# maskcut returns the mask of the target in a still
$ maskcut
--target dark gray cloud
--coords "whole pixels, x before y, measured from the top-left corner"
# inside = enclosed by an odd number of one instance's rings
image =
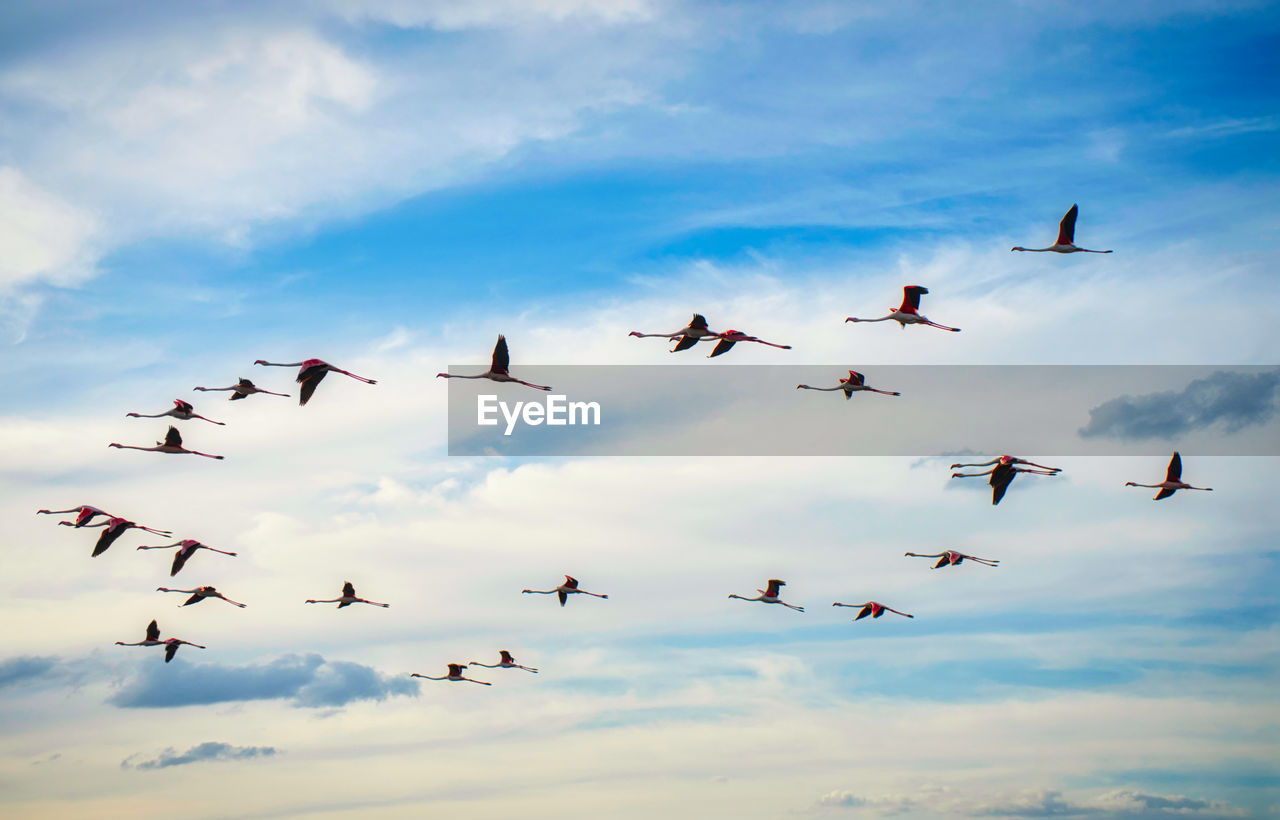
[[[240,666],[186,663],[177,658],[172,664],[146,664],[137,676],[126,683],[108,702],[122,708],[161,708],[237,701],[289,699],[298,707],[335,707],[357,700],[381,700],[394,695],[417,695],[417,683],[407,677],[388,677],[371,668],[355,663],[326,661],[320,654],[309,653],[304,655],[285,655],[265,663]]]
[[[58,661],[55,657],[39,656],[22,656],[0,661],[0,689],[36,680],[54,677],[58,674]]]
[[[1090,422],[1078,431],[1083,438],[1107,437],[1131,440],[1171,439],[1188,432],[1218,425],[1227,433],[1234,433],[1246,427],[1263,424],[1276,415],[1276,390],[1280,383],[1280,370],[1261,372],[1218,371],[1204,378],[1194,380],[1180,392],[1169,391],[1138,396],[1122,396],[1108,401],[1090,410]]]
[[[274,747],[262,746],[236,746],[219,742],[204,742],[180,753],[171,747],[164,750],[156,758],[136,763],[132,762],[137,754],[121,762],[121,768],[142,770],[159,769],[200,762],[224,760],[239,760],[273,756],[278,753]]]

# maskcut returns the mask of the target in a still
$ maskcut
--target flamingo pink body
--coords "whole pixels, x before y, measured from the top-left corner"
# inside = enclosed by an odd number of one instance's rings
[[[329,372],[336,372],[371,385],[376,384],[376,380],[366,378],[336,367],[320,359],[309,359],[296,363],[273,363],[262,360],[256,360],[254,365],[289,367],[300,367],[296,380],[301,385],[299,406],[306,405],[314,393],[318,385]]]
[[[512,377],[509,372],[510,360],[509,348],[503,335],[499,335],[498,339],[492,354],[490,369],[484,373],[473,375],[465,375],[445,373],[438,373],[437,378],[485,379],[500,383],[515,383],[541,390],[550,391],[551,387],[534,384]]]
[[[780,587],[786,585],[785,581],[771,578],[767,583],[767,588],[763,590],[757,589],[760,595],[753,598],[746,597],[734,594],[730,594],[728,598],[772,604],[779,604],[783,606],[803,613],[805,608],[783,602],[780,598]]]
[[[920,324],[954,332],[960,332],[959,328],[945,326],[931,321],[919,313],[920,297],[929,292],[927,288],[913,285],[904,287],[904,298],[902,304],[897,308],[890,308],[890,312],[887,316],[875,319],[861,319],[853,317],[846,318],[845,322],[878,322],[891,320],[897,321],[903,329],[910,324]]]
[[[588,592],[579,588],[579,583],[576,578],[566,575],[564,583],[552,589],[546,590],[538,590],[526,589],[522,590],[522,594],[557,594],[561,606],[564,606],[570,594],[583,594],[607,600],[608,595]]]
[[[989,566],[995,566],[999,564],[999,560],[985,559],[949,550],[936,554],[919,554],[908,551],[905,556],[917,557],[938,558],[938,562],[934,565],[933,569],[943,568],[960,564],[967,560]]]
[[[1065,254],[1082,252],[1108,254],[1113,252],[1109,250],[1101,251],[1081,248],[1074,244],[1074,231],[1078,213],[1078,206],[1074,203],[1060,222],[1060,229],[1058,237],[1054,244],[1046,248],[1034,249],[1017,246],[1013,247],[1010,251],[1037,252],[1052,252]]]
[[[1212,488],[1204,488],[1194,487],[1181,480],[1182,466],[1181,458],[1179,452],[1174,452],[1167,468],[1166,480],[1157,484],[1141,484],[1133,482],[1126,482],[1126,486],[1132,486],[1152,488],[1157,488],[1161,491],[1152,499],[1158,501],[1169,497],[1179,490],[1189,490],[1212,491]]]

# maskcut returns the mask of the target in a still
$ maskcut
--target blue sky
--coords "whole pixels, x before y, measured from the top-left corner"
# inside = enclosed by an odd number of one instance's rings
[[[1188,457],[1185,477],[1216,489],[1155,503],[1123,481],[1158,481],[1168,456],[1048,454],[1064,475],[1020,478],[998,509],[933,458],[451,458],[446,455],[446,386],[435,372],[486,361],[497,332],[510,339],[514,364],[810,364],[842,369],[908,364],[1277,365],[1278,13],[1264,3],[1063,4],[678,3],[653,0],[479,0],[464,4],[326,0],[189,6],[6,3],[0,15],[0,445],[5,564],[0,610],[11,630],[0,663],[0,807],[14,816],[171,816],[174,799],[195,799],[208,817],[416,817],[427,809],[468,817],[565,815],[577,801],[614,816],[1015,817],[1267,817],[1277,812],[1275,458]],[[94,560],[91,537],[31,513],[84,503],[240,554],[196,556],[176,585],[215,584],[248,610],[209,601],[182,610],[160,593],[168,560],[131,548],[159,541],[134,533]],[[732,361],[674,357],[628,330],[676,329],[695,311],[794,349],[734,349]],[[291,372],[251,366],[316,356],[380,381],[373,388],[331,375],[308,406],[260,395],[235,403],[190,389],[244,377],[290,393]],[[188,445],[228,455],[220,462],[108,450],[107,442],[147,443],[164,425],[123,416],[158,411],[178,396],[227,427],[185,422]],[[964,333],[841,322],[896,303],[905,283],[928,285],[924,312]],[[481,669],[492,687],[414,681],[455,661],[492,661],[503,647],[542,673]],[[1077,242],[1110,255],[1010,254],[1011,245],[1044,246],[1070,204],[1080,203]],[[154,617],[167,634],[207,644],[164,665],[154,650],[118,648]],[[521,597],[569,572],[611,600]],[[946,548],[1002,559],[938,571],[901,553]],[[779,577],[806,614],[732,600]],[[305,607],[348,581],[392,609]],[[873,599],[917,615],[857,622],[829,602]],[[1274,415],[1274,385],[1249,412]]]

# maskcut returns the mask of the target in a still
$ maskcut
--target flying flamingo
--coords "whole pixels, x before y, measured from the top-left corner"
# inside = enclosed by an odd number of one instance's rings
[[[164,588],[157,588],[157,591],[168,592],[175,592],[187,594],[191,594],[191,597],[179,606],[183,607],[200,602],[207,598],[218,598],[243,609],[246,605],[227,598],[212,586],[202,586],[195,589],[187,590]]]
[[[805,389],[821,391],[843,391],[847,399],[851,398],[854,392],[867,391],[892,396],[901,396],[900,392],[880,390],[866,386],[864,374],[850,370],[848,378],[841,378],[838,386],[822,388],[801,384],[795,389]]]
[[[104,516],[108,518],[112,517],[110,514],[98,508],[86,505],[60,511],[53,511],[45,509],[37,511],[37,514],[62,514],[75,512],[77,515],[75,522],[63,522],[68,525],[76,527],[82,527],[88,523],[97,516]]]
[[[140,550],[179,548],[175,554],[171,568],[170,576],[174,577],[182,569],[189,558],[199,549],[204,549],[230,556],[235,557],[238,553],[225,551],[207,546],[198,541],[190,539],[185,539],[177,543],[168,545],[140,546],[136,548]]]
[[[831,606],[856,608],[861,607],[861,610],[854,620],[860,620],[866,617],[878,618],[882,616],[885,611],[892,612],[910,618],[915,618],[910,614],[898,611],[877,602],[873,601],[855,605],[836,602]]]
[[[506,383],[516,383],[546,391],[551,391],[552,387],[533,384],[510,376],[509,371],[510,358],[508,346],[504,336],[500,334],[492,354],[491,367],[487,372],[475,375],[460,375],[445,373],[438,373],[436,377],[470,379],[488,379],[495,382]]]
[[[136,528],[159,535],[170,536],[171,532],[158,530],[142,526],[123,518],[113,517],[105,521],[94,524],[81,525],[68,521],[59,522],[60,525],[90,528],[105,527],[97,541],[91,557],[96,557],[104,552],[128,529]]]
[[[344,583],[343,591],[343,595],[337,599],[320,600],[308,599],[305,603],[329,603],[334,602],[338,603],[338,608],[342,608],[350,605],[354,603],[363,603],[377,606],[385,608],[389,607],[389,604],[376,602],[356,597],[354,587],[350,581]]]
[[[735,598],[748,601],[757,601],[770,604],[779,604],[800,612],[804,612],[804,607],[793,605],[781,601],[779,597],[779,591],[780,587],[786,585],[785,581],[774,579],[770,579],[767,584],[767,590],[756,590],[762,594],[754,598],[749,598],[731,593],[728,598],[733,599]]]
[[[1078,206],[1074,203],[1061,220],[1058,238],[1054,245],[1040,249],[1031,249],[1018,246],[1013,247],[1010,251],[1072,253],[1079,252],[1102,253],[1112,253],[1112,250],[1099,251],[1081,248],[1073,244],[1075,225],[1078,213]]]
[[[225,425],[225,423],[215,421],[194,413],[192,404],[180,399],[175,399],[174,402],[175,407],[160,414],[150,415],[141,414],[134,412],[126,414],[127,417],[148,418],[158,418],[169,416],[182,420],[199,419],[204,420],[217,425]]]
[[[996,566],[1000,561],[981,558],[949,550],[936,554],[919,554],[908,551],[904,556],[934,558],[939,558],[933,569],[943,568],[947,566],[958,565],[965,560],[969,560],[989,566]]]
[[[659,337],[671,340],[679,339],[678,343],[674,346],[670,352],[682,351],[692,347],[700,340],[706,338],[717,338],[721,335],[708,329],[707,320],[703,315],[695,313],[687,327],[672,333],[642,333],[638,331],[632,331],[629,336],[638,338]]]
[[[491,685],[490,683],[464,677],[461,670],[469,664],[454,664],[448,664],[449,673],[445,676],[437,677],[428,676],[412,672],[411,677],[422,678],[432,680],[467,681],[477,683],[483,685]]]
[[[736,330],[729,330],[717,335],[720,340],[708,358],[713,358],[728,352],[737,342],[750,342],[759,343],[781,349],[791,349],[790,345],[774,344]]]
[[[128,643],[120,641],[115,642],[116,645],[129,646],[146,646],[161,645],[165,642],[159,640],[160,632],[157,621],[153,619],[147,627],[144,640],[140,642]]]
[[[952,464],[952,469],[965,466],[984,466],[995,464],[990,470],[973,473],[953,473],[951,477],[974,477],[990,475],[989,484],[993,489],[992,505],[999,504],[1017,473],[1026,473],[1055,476],[1060,472],[1060,468],[1045,467],[1008,455],[1002,455],[998,459],[980,464]],[[1040,469],[1014,466],[1018,464],[1031,465]]]
[[[557,593],[560,604],[563,608],[567,600],[568,595],[573,594],[585,594],[603,599],[607,599],[609,595],[588,592],[578,588],[578,580],[566,574],[564,583],[555,588],[548,590],[536,590],[526,589],[522,590],[522,594],[546,594]]]
[[[130,449],[159,452],[173,454],[193,454],[220,460],[225,457],[218,455],[214,455],[187,449],[182,446],[182,438],[176,427],[170,426],[166,435],[164,442],[158,442],[156,447],[145,447],[129,446],[116,443],[111,443],[109,447],[124,449]]]
[[[918,312],[921,296],[929,292],[924,286],[904,286],[904,298],[901,306],[896,309],[892,309],[889,315],[876,319],[860,319],[853,317],[846,318],[845,322],[877,322],[891,320],[897,321],[903,329],[909,324],[922,324],[954,332],[960,332],[959,328],[945,326],[932,322]]]
[[[306,405],[320,383],[328,372],[337,372],[368,384],[376,384],[376,380],[365,378],[333,366],[319,359],[309,359],[298,363],[273,363],[262,360],[256,360],[254,365],[290,367],[300,367],[295,381],[302,384],[300,392],[300,406]]]
[[[145,638],[142,642],[129,643],[117,641],[115,645],[132,646],[150,646],[161,645],[165,646],[165,663],[169,663],[173,658],[181,645],[188,645],[204,650],[206,646],[195,644],[181,639],[171,638],[164,641],[159,640],[160,631],[156,620],[152,620],[147,628]]]
[[[256,387],[251,380],[239,377],[238,384],[224,388],[213,388],[199,387],[192,388],[196,391],[214,392],[225,391],[232,391],[233,394],[229,397],[229,400],[241,400],[252,394],[259,393],[285,397],[289,397],[289,394],[278,393],[261,389]]]
[[[1158,484],[1141,484],[1127,481],[1125,486],[1132,486],[1154,488],[1160,488],[1160,492],[1152,500],[1161,500],[1169,497],[1179,490],[1193,490],[1212,491],[1212,488],[1198,488],[1181,481],[1182,464],[1179,452],[1175,452],[1169,463],[1165,481]]]
[[[472,662],[466,665],[473,666],[478,666],[488,668],[517,668],[525,670],[532,673],[537,673],[538,669],[519,665],[508,650],[500,650],[500,662],[497,664],[487,664],[476,662]]]

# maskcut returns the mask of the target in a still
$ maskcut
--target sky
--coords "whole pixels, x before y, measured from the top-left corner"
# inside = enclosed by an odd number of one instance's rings
[[[1279,814],[1277,413],[1280,12],[1266,2],[683,3],[654,0],[473,0],[469,3],[302,1],[251,3],[0,4],[0,499],[4,571],[0,576],[0,814],[34,817],[333,818],[528,816],[908,818],[1263,818]],[[482,371],[499,332],[508,338],[516,376],[569,366],[668,365],[730,384],[631,405],[625,442],[604,427],[562,455],[450,455],[449,401],[477,386],[433,376]],[[1015,452],[1063,472],[1018,478],[997,508],[982,480],[951,481],[943,451],[850,456],[844,444],[921,423],[936,435],[959,398],[923,383],[924,366],[1131,366],[1070,402],[1068,441]],[[695,312],[792,349],[741,344],[715,361],[627,333],[677,330]],[[687,455],[713,426],[757,442],[792,430],[832,430],[832,454]],[[294,370],[253,366],[316,357],[378,381],[372,387],[331,373],[311,401],[192,392],[245,378],[296,397]],[[130,532],[94,559],[95,530],[72,530],[35,511],[86,503],[175,536]],[[160,412],[178,397],[225,426],[177,421],[187,445],[225,460],[113,450],[159,439],[167,421],[124,416]],[[921,312],[962,332],[843,322],[896,305],[905,284],[928,286]],[[1070,391],[1060,385],[991,402],[988,421],[1021,445],[1022,422]],[[795,392],[792,374],[830,384],[853,368],[878,387],[910,374],[901,398]],[[1079,203],[1076,242],[1110,255],[1011,254],[1010,246],[1044,247],[1070,204]],[[500,648],[540,671],[468,668],[491,686],[418,680],[456,662],[495,662]],[[169,552],[134,550],[183,537],[238,554],[199,553],[172,579]],[[1153,505],[1151,489],[1179,447],[1192,490]],[[154,617],[164,635],[196,642],[166,665],[157,649],[127,647]],[[347,582],[391,608],[307,606]],[[902,554],[946,549],[999,560],[940,569]],[[804,613],[740,600],[774,577]],[[914,614],[857,621],[830,603],[869,600]],[[533,596],[569,573],[610,598]],[[208,584],[247,608],[156,591]],[[956,440],[954,452],[992,458],[985,441]],[[492,393],[527,401],[534,391],[501,384]]]

